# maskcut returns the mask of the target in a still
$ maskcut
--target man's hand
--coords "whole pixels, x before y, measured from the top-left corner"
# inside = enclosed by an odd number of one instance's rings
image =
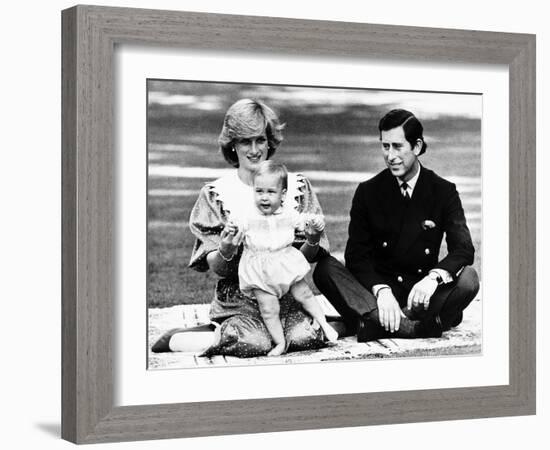
[[[409,294],[407,304],[408,309],[418,308],[421,304],[426,311],[429,306],[431,298],[438,286],[438,281],[427,276],[414,285]]]
[[[387,331],[394,332],[398,330],[400,325],[401,317],[406,318],[390,288],[383,288],[378,291],[377,302],[380,324]]]

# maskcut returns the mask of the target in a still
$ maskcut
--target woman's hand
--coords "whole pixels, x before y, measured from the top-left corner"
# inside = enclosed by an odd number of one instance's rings
[[[221,240],[219,246],[219,250],[220,254],[224,260],[229,261],[234,257],[238,250],[238,248],[241,243],[243,239],[243,232],[239,228],[234,222],[229,221],[225,226],[220,235]]]

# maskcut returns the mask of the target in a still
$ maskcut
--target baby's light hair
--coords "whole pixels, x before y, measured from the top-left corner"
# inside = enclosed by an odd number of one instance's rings
[[[288,186],[288,173],[287,169],[285,165],[271,160],[267,160],[260,163],[257,170],[254,172],[253,179],[254,183],[257,176],[266,174],[277,175],[281,184],[282,189],[286,190]]]

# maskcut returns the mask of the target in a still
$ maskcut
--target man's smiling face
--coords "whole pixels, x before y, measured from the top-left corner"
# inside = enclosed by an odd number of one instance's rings
[[[418,156],[423,142],[419,140],[414,147],[406,140],[403,128],[404,127],[400,126],[386,131],[381,131],[381,141],[383,154],[386,165],[390,170],[393,175],[403,181],[409,181],[416,173],[419,165]]]

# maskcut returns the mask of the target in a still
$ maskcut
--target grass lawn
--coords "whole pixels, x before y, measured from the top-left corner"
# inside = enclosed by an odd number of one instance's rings
[[[148,182],[148,306],[153,307],[164,307],[178,304],[207,303],[211,301],[216,276],[209,273],[197,273],[187,267],[194,239],[188,228],[188,218],[199,189],[207,179],[150,176]],[[384,167],[376,136],[364,136],[347,134],[293,133],[289,131],[285,136],[285,142],[276,155],[276,159],[286,164],[289,170],[297,172],[318,171],[356,172],[360,175],[377,172]],[[464,131],[460,130],[425,137],[429,144],[427,154],[421,157],[423,164],[445,177],[466,177],[468,182],[464,184],[458,184],[476,250],[475,268],[481,275],[481,204],[480,153],[479,130]],[[215,134],[176,132],[171,128],[150,127],[149,136],[149,164],[192,167],[228,168],[217,149]],[[342,255],[346,243],[349,208],[357,182],[313,180],[312,184],[316,190],[327,219],[327,231],[333,254]]]

